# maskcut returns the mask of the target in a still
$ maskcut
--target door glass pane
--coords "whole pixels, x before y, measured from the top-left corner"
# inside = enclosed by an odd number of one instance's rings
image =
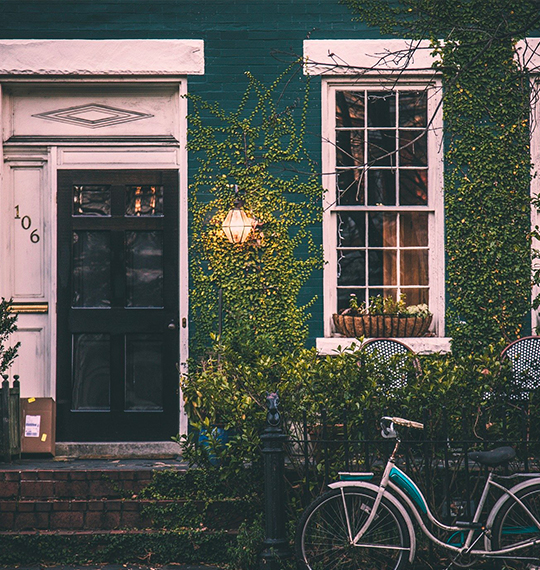
[[[106,186],[90,185],[75,185],[73,188],[73,215],[78,216],[82,215],[87,216],[111,216],[111,196],[110,187]]]
[[[111,307],[111,276],[110,253],[110,232],[98,231],[75,231],[72,236],[73,244],[72,252],[73,258],[73,276],[72,307]]]
[[[126,186],[126,216],[163,216],[163,186],[141,185],[143,186]]]
[[[126,307],[163,307],[163,231],[130,231],[125,233],[126,261]]]
[[[97,410],[108,411],[110,407],[110,334],[88,334],[73,334],[73,371],[72,410]]]
[[[163,409],[163,341],[161,335],[133,334],[126,336],[126,369],[125,410],[154,410],[159,411]]]

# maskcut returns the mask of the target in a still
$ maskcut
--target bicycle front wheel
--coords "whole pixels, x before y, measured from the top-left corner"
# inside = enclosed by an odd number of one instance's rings
[[[372,510],[375,501],[376,493],[370,489],[358,487],[351,487],[343,490],[335,489],[323,495],[313,502],[303,514],[298,524],[296,535],[296,556],[302,567],[307,570],[401,570],[407,566],[411,548],[411,538],[409,529],[402,514],[392,503],[385,498],[381,501],[374,519],[365,535],[355,545],[352,540],[363,526]]]
[[[509,497],[502,505],[493,522],[492,530],[491,549],[498,550],[511,548],[523,545],[533,540],[540,540],[540,532],[527,512],[520,504]],[[537,564],[540,559],[540,544],[523,548],[518,548],[509,553],[507,557],[500,564],[501,568],[516,570],[525,570],[533,563]],[[536,519],[540,522],[540,482],[531,481],[531,484],[517,491],[516,495]]]

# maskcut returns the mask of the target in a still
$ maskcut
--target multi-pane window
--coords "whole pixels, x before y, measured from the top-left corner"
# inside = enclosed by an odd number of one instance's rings
[[[397,89],[366,89],[356,88],[337,88],[333,89],[335,109],[332,159],[329,164],[335,172],[335,192],[330,192],[331,227],[335,235],[335,250],[330,261],[334,266],[337,295],[332,297],[336,305],[331,310],[347,308],[351,292],[355,293],[361,302],[379,294],[396,297],[405,292],[408,304],[427,303],[432,309],[432,284],[430,280],[431,217],[434,213],[428,182],[428,170],[430,166],[429,138],[432,134],[428,116],[428,91],[423,88]]]

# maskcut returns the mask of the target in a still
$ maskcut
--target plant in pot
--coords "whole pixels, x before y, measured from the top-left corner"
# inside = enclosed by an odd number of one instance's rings
[[[336,331],[344,336],[353,338],[362,337],[417,337],[425,335],[428,331],[433,316],[426,304],[406,305],[406,296],[402,293],[397,301],[391,295],[384,298],[380,295],[370,298],[369,304],[359,303],[355,294],[351,294],[348,308],[333,316],[333,320]]]

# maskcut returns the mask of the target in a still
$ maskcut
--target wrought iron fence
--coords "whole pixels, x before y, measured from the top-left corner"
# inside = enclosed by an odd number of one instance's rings
[[[517,457],[512,463],[500,469],[500,474],[507,476],[518,473],[540,472],[540,420],[535,403],[506,401],[474,409],[464,406],[459,410],[423,410],[422,418],[407,418],[424,422],[424,431],[403,430],[399,463],[401,467],[413,477],[430,501],[432,508],[444,522],[471,517],[487,474],[487,469],[471,461],[466,454],[473,450],[486,450],[505,445],[511,445],[516,449]],[[394,442],[383,439],[380,434],[379,418],[363,410],[361,417],[345,409],[338,414],[330,414],[323,408],[315,421],[309,421],[305,414],[302,421],[286,421],[288,434],[287,455],[288,477],[302,504],[306,505],[343,471],[365,471],[382,472]],[[398,413],[387,413],[392,416],[405,415]]]

